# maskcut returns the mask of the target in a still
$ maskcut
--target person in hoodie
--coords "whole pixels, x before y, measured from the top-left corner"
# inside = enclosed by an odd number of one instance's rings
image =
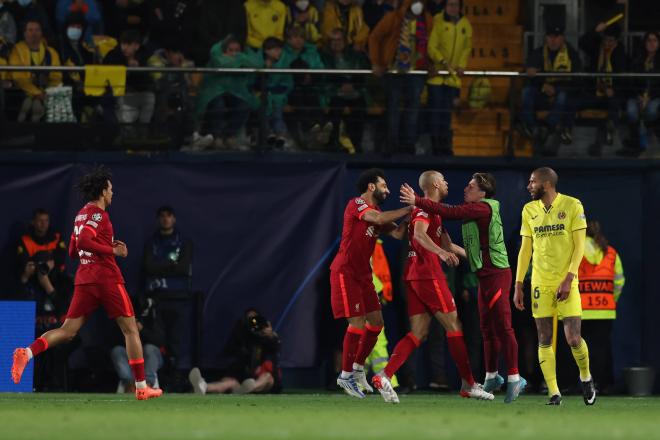
[[[390,152],[396,151],[414,154],[418,136],[419,109],[426,76],[407,74],[411,70],[426,70],[429,66],[427,52],[428,43],[433,27],[433,19],[430,13],[425,10],[425,2],[421,0],[404,0],[398,10],[387,13],[373,30],[369,39],[369,53],[374,74],[381,77],[387,70],[393,70],[397,73],[386,76],[388,137]],[[401,113],[402,106],[404,110],[402,122]]]

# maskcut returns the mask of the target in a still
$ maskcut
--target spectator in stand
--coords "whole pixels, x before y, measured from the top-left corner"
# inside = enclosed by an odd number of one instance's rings
[[[15,83],[22,91],[24,95],[18,116],[19,123],[29,118],[33,122],[39,122],[45,113],[45,102],[46,94],[44,90],[48,87],[59,86],[62,82],[62,72],[42,72],[38,73],[24,72],[13,72],[12,76]],[[24,40],[17,43],[10,52],[9,64],[16,66],[60,66],[60,59],[58,53],[54,48],[48,46],[42,37],[42,30],[40,22],[30,18],[25,24],[23,32]]]
[[[233,361],[225,376],[218,382],[207,383],[201,374],[199,368],[193,368],[189,374],[189,379],[196,394],[218,393],[222,394],[227,393],[245,394],[250,393],[279,393],[281,389],[281,374],[279,364],[280,338],[272,328],[271,323],[255,309],[248,309],[244,317],[237,322],[230,338],[225,348],[225,355],[231,357]]]
[[[66,20],[70,14],[79,13],[83,15],[85,20],[85,27],[89,33],[85,37],[86,40],[90,40],[92,35],[99,35],[103,33],[103,21],[98,3],[94,0],[57,0],[55,18],[59,35],[63,35],[66,31],[68,25]]]
[[[155,86],[156,98],[154,121],[160,130],[168,132],[174,147],[179,148],[184,142],[184,137],[192,136],[192,142],[201,142],[201,139],[206,139],[206,147],[212,143],[212,136],[204,137],[199,135],[198,127],[194,126],[194,99],[193,94],[194,88],[190,74],[175,72],[156,72],[151,74]],[[148,60],[148,66],[165,68],[172,67],[194,67],[194,63],[185,58],[181,44],[177,38],[171,36],[164,44],[162,49],[157,50]]]
[[[388,12],[393,12],[397,10],[399,6],[399,0],[366,0],[362,6],[364,18],[366,23],[372,30]]]
[[[67,18],[60,52],[62,65],[73,66],[83,66],[91,64],[100,64],[101,60],[97,52],[86,42],[82,40],[85,33],[86,20],[84,15],[78,12],[70,14]],[[72,103],[75,115],[78,121],[89,122],[93,117],[95,112],[94,107],[99,103],[97,98],[87,96],[84,92],[84,73],[74,72],[69,72],[64,74],[64,84],[72,87],[73,93]]]
[[[435,15],[443,11],[444,10],[446,1],[444,0],[428,0],[427,5],[428,10],[431,14],[431,15],[435,17]]]
[[[562,144],[572,144],[572,136],[571,131],[574,124],[576,112],[576,99],[577,85],[575,81],[568,78],[535,78],[537,72],[580,72],[582,67],[579,55],[572,46],[565,41],[564,30],[561,26],[550,24],[546,32],[544,45],[531,53],[526,64],[526,68],[529,79],[522,92],[522,105],[520,117],[521,121],[520,130],[523,135],[535,141],[539,148],[544,148],[549,132],[545,127],[540,129],[535,139],[534,130],[536,123],[535,112],[540,109],[549,109],[550,113],[546,119],[546,123],[550,131],[558,135]],[[556,147],[550,150],[546,149],[540,151],[544,154],[556,155]]]
[[[579,41],[579,47],[587,56],[589,60],[587,71],[592,72],[621,73],[626,71],[628,62],[623,45],[619,44],[620,29],[618,25],[608,26],[603,22],[597,25],[595,29],[584,34]],[[605,141],[606,145],[612,145],[615,131],[615,125],[619,118],[620,107],[624,92],[622,81],[608,77],[597,77],[593,83],[594,87],[589,89],[585,96],[581,97],[580,107],[587,109],[604,109],[608,110],[608,116],[603,128],[605,133]],[[597,141],[588,149],[591,155],[600,155],[601,149],[601,143]]]
[[[193,43],[191,50],[193,59],[196,65],[202,66],[208,64],[211,47],[222,41],[230,35],[238,41],[244,47],[247,33],[247,21],[244,0],[202,0]]]
[[[6,44],[8,43],[12,45],[16,43],[17,33],[16,23],[8,5],[8,0],[0,0],[0,37]]]
[[[647,147],[648,141],[648,125],[657,124],[660,107],[660,80],[656,78],[641,78],[632,83],[633,96],[628,98],[626,111],[629,125],[630,138],[625,148],[618,150],[617,155],[638,157]],[[658,51],[660,38],[660,32],[647,32],[643,37],[644,49],[641,55],[632,62],[632,71],[639,73],[660,73],[660,52]]]
[[[325,4],[322,16],[321,33],[325,44],[327,44],[334,30],[338,28],[342,29],[346,36],[346,40],[349,45],[352,45],[354,50],[359,51],[364,51],[369,37],[369,28],[364,19],[362,8],[355,0],[327,0]]]
[[[309,75],[287,75],[286,80],[291,91],[286,102],[293,107],[293,111],[290,115],[288,126],[292,128],[293,139],[302,147],[313,148],[317,146],[327,144],[332,127],[328,123],[322,134],[320,124],[324,116],[321,107],[320,95],[321,87],[319,76]],[[287,40],[282,53],[282,67],[306,69],[320,69],[324,67],[319,54],[314,44],[305,40],[305,30],[300,27],[292,26],[286,30]]]
[[[433,18],[424,8],[424,2],[420,0],[404,0],[398,10],[387,13],[373,30],[369,39],[369,51],[373,72],[380,77],[390,68],[397,71],[398,75],[389,75],[386,79],[386,87],[388,99],[387,110],[389,152],[396,151],[414,154],[418,136],[417,122],[421,103],[421,97],[426,77],[406,74],[409,70],[418,69],[426,70],[428,66],[427,47],[433,27]],[[403,110],[404,119],[401,132],[399,133],[401,118],[401,105],[405,102]]]
[[[116,38],[121,36],[124,31],[129,30],[137,31],[139,35],[147,35],[148,30],[149,10],[149,0],[101,0],[106,33]]]
[[[472,49],[472,27],[468,19],[461,14],[462,0],[447,0],[445,10],[434,18],[433,28],[428,45],[428,55],[433,64],[433,72],[440,70],[447,70],[452,72],[448,75],[433,75],[428,81],[428,86],[431,140],[433,153],[440,155],[453,155],[453,136],[451,128],[452,110],[458,102],[461,84],[460,77],[465,69]]]
[[[150,23],[149,40],[156,46],[161,48],[168,44],[173,37],[178,38],[181,42],[181,47],[187,48],[192,46],[192,38],[194,29],[197,25],[196,21],[197,17],[197,0],[153,0],[150,18]]]
[[[247,0],[245,3],[247,30],[247,46],[257,51],[262,48],[264,42],[267,38],[273,37],[283,41],[287,15],[287,7],[279,0]]]
[[[153,115],[155,103],[155,95],[152,89],[152,82],[148,73],[136,72],[127,73],[126,84],[126,94],[122,97],[118,97],[116,105],[117,118],[120,123],[131,124],[139,121],[143,126],[150,123]],[[129,67],[147,66],[147,60],[141,48],[141,41],[140,34],[134,30],[125,30],[120,37],[120,44],[107,54],[103,60],[105,65],[121,65]]]
[[[348,149],[352,148],[357,151],[361,151],[362,136],[366,117],[366,107],[365,92],[363,84],[364,76],[340,75],[330,75],[325,79],[327,100],[329,104],[329,116],[333,129],[330,141],[330,148],[338,150],[343,147]],[[326,51],[322,55],[322,59],[327,69],[363,69],[368,68],[368,61],[362,52],[357,52],[347,45],[346,37],[342,28],[336,28],[330,35]],[[345,132],[350,145],[342,144],[341,130],[342,120],[345,127]],[[350,114],[345,114],[347,109]]]
[[[206,116],[211,134],[215,137],[214,147],[219,149],[226,146],[231,149],[242,147],[239,142],[238,137],[243,130],[249,117],[250,110],[256,110],[259,106],[259,99],[251,90],[251,84],[255,79],[249,75],[206,75],[197,98],[196,107],[196,117],[199,122]],[[229,36],[211,48],[208,67],[219,68],[237,68],[244,67],[255,68],[263,66],[263,61],[257,53],[243,51],[241,42],[233,36]]]
[[[285,147],[288,130],[283,113],[288,100],[288,96],[291,91],[293,86],[288,79],[289,75],[272,74],[267,77],[266,83],[266,87],[268,107],[268,124],[269,132],[267,140],[268,146],[280,149]],[[268,37],[264,42],[261,53],[260,54],[263,60],[263,66],[270,69],[283,68],[287,67],[282,56],[284,43],[280,40],[274,37]]]
[[[165,340],[164,344],[154,344],[160,346],[164,345],[172,365],[177,365],[177,361],[181,358],[184,347],[183,338],[189,326],[190,299],[192,294],[192,264],[193,244],[176,226],[176,216],[173,208],[169,206],[162,206],[157,211],[158,229],[146,243],[144,249],[144,266],[145,292],[147,297],[155,302],[155,310],[164,324]]]
[[[41,27],[42,36],[47,40],[48,44],[54,44],[56,40],[52,28],[49,17],[44,7],[36,0],[17,0],[9,4],[9,8],[14,18],[16,24],[23,30],[28,21],[37,21]]]
[[[153,388],[160,388],[158,373],[164,362],[161,350],[165,345],[165,329],[160,315],[157,311],[153,299],[132,298],[133,307],[136,312],[136,319],[144,356],[145,377],[148,385]],[[125,339],[119,330],[115,327],[113,346],[110,353],[114,368],[119,378],[117,393],[135,393],[134,379],[130,365],[125,345]]]
[[[295,27],[303,29],[303,38],[309,43],[316,44],[320,44],[321,36],[319,29],[319,12],[314,5],[310,5],[310,0],[288,0],[292,3],[289,6],[288,11],[287,22],[289,27]]]
[[[50,228],[50,215],[45,209],[36,209],[27,232],[20,238],[16,256],[19,269],[18,284],[11,299],[36,301],[36,333],[39,334],[60,326],[64,320],[73,289],[72,279],[65,272],[65,257],[68,249],[60,234]],[[45,390],[55,390],[64,391],[66,384],[66,357],[70,348],[60,350],[57,346],[53,352],[35,361],[35,388],[40,391]]]

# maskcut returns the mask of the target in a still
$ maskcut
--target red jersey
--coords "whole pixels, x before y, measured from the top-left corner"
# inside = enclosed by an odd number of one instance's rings
[[[72,258],[80,258],[80,263],[75,278],[74,285],[93,284],[124,284],[124,280],[119,268],[116,263],[112,244],[114,240],[113,228],[107,212],[92,203],[88,203],[79,212],[74,221],[74,226],[69,247],[69,253]]]
[[[442,224],[442,220],[440,216],[436,214],[430,214],[418,208],[416,208],[412,211],[408,234],[409,238],[409,252],[404,271],[404,280],[434,280],[444,279],[445,275],[442,269],[440,260],[437,255],[424,248],[421,244],[414,239],[414,227],[417,222],[423,222],[429,225],[427,233],[435,244],[441,247]]]
[[[492,213],[491,206],[484,202],[470,203],[466,203],[456,206],[435,202],[431,200],[417,196],[415,200],[415,205],[430,212],[438,214],[447,219],[468,221],[472,220],[476,221],[479,232],[480,247],[482,251],[482,255],[483,267],[475,273],[480,277],[485,277],[493,274],[497,274],[510,269],[503,269],[495,267],[490,259],[489,230]]]
[[[370,263],[370,259],[373,253],[380,230],[379,226],[368,223],[362,219],[365,213],[371,210],[380,211],[378,207],[369,205],[360,196],[350,200],[345,208],[341,241],[339,249],[330,267],[332,271],[346,272],[358,278],[372,278],[372,269]]]

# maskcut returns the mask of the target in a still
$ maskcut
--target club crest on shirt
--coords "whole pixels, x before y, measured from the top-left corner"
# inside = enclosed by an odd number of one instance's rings
[[[102,214],[100,213],[95,213],[92,215],[92,219],[97,222],[100,222],[102,219]]]
[[[558,215],[558,219],[560,220],[564,220],[566,217],[566,215],[565,211],[559,211]]]

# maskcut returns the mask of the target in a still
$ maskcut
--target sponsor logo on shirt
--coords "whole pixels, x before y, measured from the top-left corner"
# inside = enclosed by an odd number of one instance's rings
[[[100,222],[102,219],[102,214],[100,213],[94,213],[92,216],[92,220],[97,221],[95,222]]]
[[[534,233],[544,233],[557,231],[561,231],[565,230],[565,225],[563,224],[552,224],[554,225],[550,225],[540,226],[534,227]]]
[[[417,256],[416,252],[414,251],[409,251],[408,254],[408,258],[415,257]]]
[[[374,226],[369,226],[366,231],[365,234],[366,236],[371,237],[377,237],[378,235],[378,231],[377,233]]]

